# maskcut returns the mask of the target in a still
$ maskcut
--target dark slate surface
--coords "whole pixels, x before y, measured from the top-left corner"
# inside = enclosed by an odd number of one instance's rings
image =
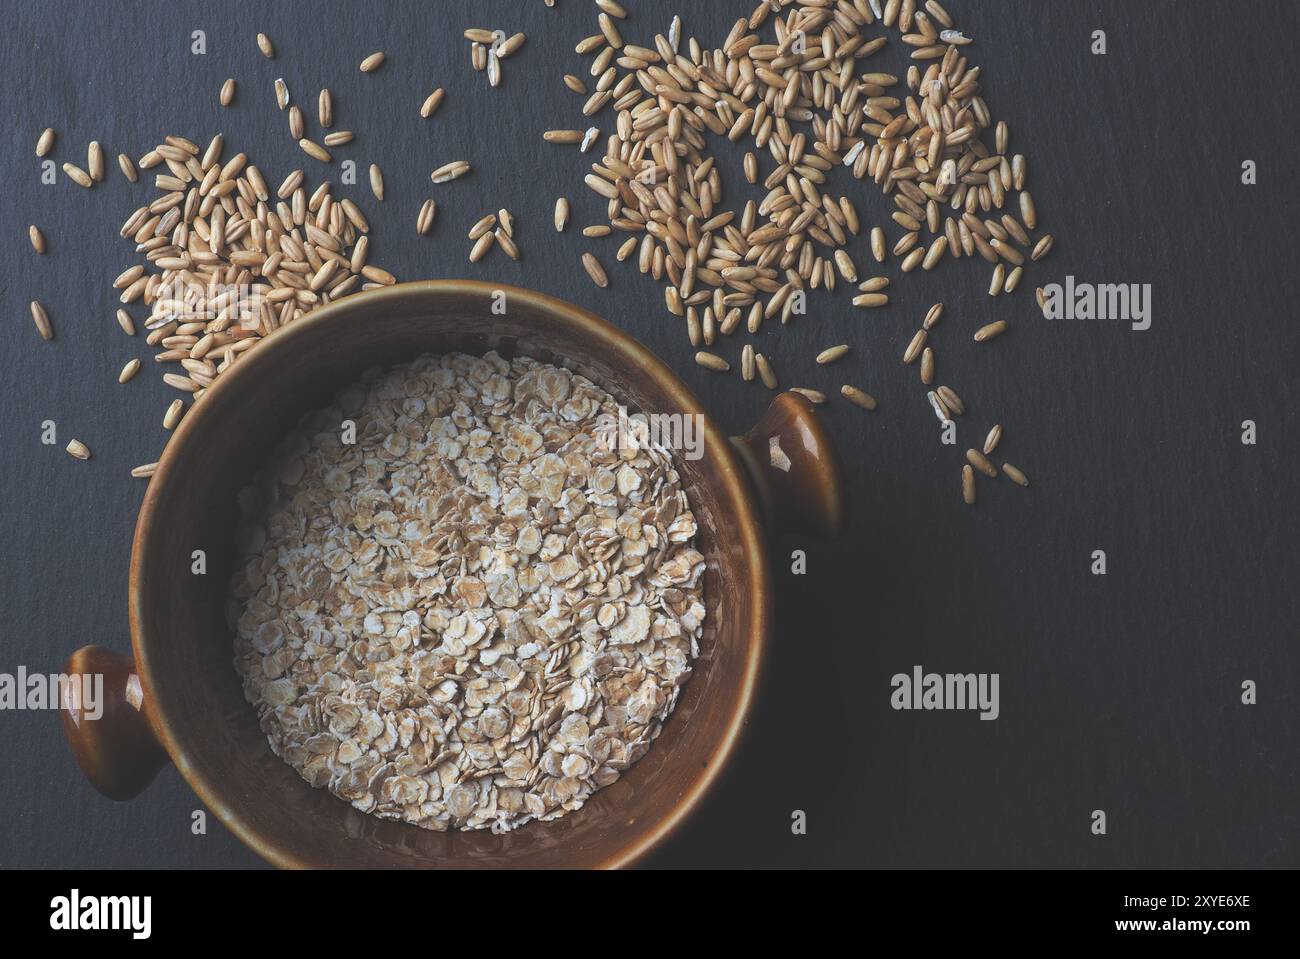
[[[1292,864],[1300,861],[1300,787],[1295,751],[1298,651],[1295,547],[1297,333],[1293,295],[1297,206],[1290,39],[1297,34],[1292,4],[952,2],[996,113],[1028,157],[1042,224],[1058,236],[1057,252],[1026,276],[1025,290],[991,300],[983,261],[948,262],[932,274],[900,275],[888,311],[855,312],[845,292],[810,299],[810,314],[758,341],[785,380],[834,391],[846,378],[881,399],[874,416],[834,403],[827,411],[851,474],[855,513],[851,530],[831,547],[799,542],[782,547],[777,563],[779,632],[761,705],[732,774],[703,812],[654,860],[655,865]],[[141,338],[128,339],[116,328],[110,279],[135,259],[116,228],[150,190],[127,184],[110,158],[143,153],[168,131],[203,142],[218,129],[277,183],[286,171],[323,168],[303,158],[274,106],[272,79],[285,76],[294,97],[311,104],[321,84],[336,92],[336,126],[359,133],[338,155],[381,163],[388,201],[362,200],[375,228],[372,259],[404,278],[478,276],[540,289],[596,310],[641,338],[679,369],[727,429],[744,429],[769,397],[735,377],[695,369],[681,326],[663,311],[661,289],[614,259],[615,240],[583,240],[577,228],[600,220],[602,204],[580,184],[594,156],[541,143],[546,127],[581,126],[580,101],[560,84],[560,73],[587,74],[571,50],[594,29],[593,5],[584,2],[10,3],[3,38],[1,218],[9,241],[0,245],[0,671],[55,669],[73,647],[94,641],[127,650],[126,576],[135,513],[144,488],[127,470],[157,456],[170,397]],[[207,837],[191,837],[190,814],[199,803],[173,768],[141,797],[116,805],[81,780],[52,713],[0,713],[0,865],[15,866],[258,866],[259,860],[214,822]],[[975,445],[994,420],[1007,427],[1002,454],[1031,474],[1033,487],[985,483],[974,511],[958,493],[961,452],[941,445],[915,372],[897,362],[904,344],[931,302],[947,302],[938,334],[940,377],[969,405],[959,446]],[[1045,321],[1035,315],[1031,289],[1069,274],[1090,282],[1151,283],[1155,303],[1149,332],[1131,333],[1121,321]],[[1001,717],[892,711],[889,677],[913,667],[1001,673]],[[682,11],[689,31],[715,44],[750,4],[630,1],[629,38],[646,41]],[[87,141],[97,137],[110,153],[109,181],[88,193],[62,178],[44,187],[32,151],[38,132],[52,124],[60,133],[53,157],[83,163]],[[466,229],[482,212],[504,205],[516,212],[523,259],[466,264]],[[471,70],[460,30],[475,25],[526,31],[497,91]],[[891,208],[861,183],[839,176],[867,223],[884,222]],[[431,189],[427,174],[444,161],[470,159],[475,172],[454,184]],[[969,332],[992,318],[1013,323],[1013,332],[989,347],[972,344]],[[58,338],[39,340],[27,315],[28,300],[47,304]],[[432,238],[413,230],[418,204],[430,194],[442,209]],[[578,259],[596,250],[612,274],[609,290],[586,279]],[[549,226],[556,196],[569,195],[575,226],[558,238]],[[855,353],[832,370],[812,363],[817,350],[843,340]],[[435,85],[447,88],[446,104],[432,122],[415,111]],[[142,356],[145,373],[123,388],[115,375],[127,358]],[[36,222],[50,239],[46,257],[32,255],[25,225]],[[240,83],[233,109],[221,111],[216,93],[227,75]],[[89,443],[95,457],[75,463],[61,450],[71,436]],[[782,555],[808,549],[809,574],[795,578]],[[355,68],[377,48],[390,60],[366,78]],[[809,833],[795,838],[788,829],[792,809],[805,810]],[[252,42],[265,29],[280,51],[273,63]],[[1089,55],[1090,31],[1105,29],[1110,53]],[[59,446],[41,446],[39,424],[58,422]],[[1091,836],[1089,813],[1108,812],[1108,836]],[[1240,683],[1259,683],[1259,705],[1240,705]],[[1240,184],[1245,158],[1259,163],[1260,185]],[[207,55],[190,54],[190,30],[207,31]],[[1106,549],[1109,573],[1088,573],[1093,549]],[[1259,444],[1243,447],[1240,423],[1258,422]],[[737,173],[727,188],[738,206],[749,190]],[[901,72],[896,49],[879,62]]]

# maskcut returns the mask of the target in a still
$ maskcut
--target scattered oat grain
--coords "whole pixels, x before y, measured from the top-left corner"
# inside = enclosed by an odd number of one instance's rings
[[[477,237],[472,247],[469,256],[470,263],[476,263],[483,259],[490,250],[495,241],[495,236],[490,230]]]
[[[439,87],[429,94],[423,102],[420,109],[420,116],[427,119],[433,115],[438,109],[445,97],[445,92],[443,88]]]
[[[909,364],[915,361],[920,356],[922,351],[925,346],[928,335],[928,331],[923,328],[916,332],[906,349],[903,355],[903,363]]]
[[[995,478],[998,474],[997,468],[993,464],[983,453],[978,450],[971,448],[966,451],[966,457],[971,466],[990,478]]]
[[[1015,483],[1023,487],[1027,487],[1030,483],[1024,473],[1014,466],[1005,462],[1002,466],[1002,472]]]
[[[300,138],[298,143],[303,152],[315,159],[319,161],[327,163],[332,162],[332,156],[324,147],[307,138]]]
[[[935,391],[944,404],[946,408],[957,415],[963,415],[965,411],[965,407],[959,396],[950,387],[941,385]]]
[[[797,387],[792,387],[789,391],[800,395],[817,405],[824,405],[827,401],[827,397],[820,391],[811,388]]]
[[[53,338],[53,331],[46,311],[42,304],[34,300],[30,304],[30,311],[36,326],[40,335],[44,340],[48,341]]]
[[[877,401],[872,395],[856,387],[847,384],[840,387],[841,395],[846,399],[854,404],[868,411],[874,411],[877,407]]]
[[[185,404],[182,399],[178,398],[172,401],[168,406],[164,414],[163,421],[164,428],[168,430],[172,430],[178,425],[186,410]]]
[[[430,198],[425,200],[421,207],[418,215],[416,228],[419,235],[427,235],[431,230],[436,214],[437,209],[435,200]]]
[[[439,184],[456,179],[470,171],[471,167],[467,161],[459,160],[447,163],[432,171],[431,177],[432,183]]]
[[[588,252],[582,254],[582,263],[587,273],[594,283],[599,287],[604,288],[608,286],[608,278],[602,266],[593,254]]]
[[[731,369],[729,363],[721,357],[713,353],[705,351],[698,351],[695,355],[695,360],[697,364],[707,369],[717,372],[727,372]]]
[[[91,188],[93,185],[93,180],[84,170],[71,163],[65,162],[62,166],[64,173],[77,184],[85,188]]]

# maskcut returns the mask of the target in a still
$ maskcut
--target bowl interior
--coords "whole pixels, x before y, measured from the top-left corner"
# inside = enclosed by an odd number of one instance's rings
[[[698,547],[708,560],[704,586],[708,613],[700,657],[677,707],[649,752],[614,784],[595,793],[582,809],[554,822],[529,824],[511,833],[435,832],[366,815],[322,789],[313,789],[271,752],[233,669],[232,638],[222,613],[233,561],[237,494],[303,412],[323,406],[366,368],[402,362],[429,351],[528,355],[576,370],[604,387],[631,412],[700,412],[695,401],[663,364],[625,335],[581,310],[539,294],[506,288],[506,312],[493,315],[491,285],[447,280],[403,285],[353,297],[310,315],[269,338],[234,365],[183,421],[150,485],[137,529],[132,568],[131,609],[137,666],[167,751],[210,809],[261,855],[279,865],[358,867],[513,866],[581,868],[627,864],[651,849],[696,803],[733,747],[754,689],[761,647],[768,622],[766,577],[751,498],[726,437],[708,422],[701,459],[676,463],[699,523]],[[191,575],[191,552],[206,551],[207,575]]]

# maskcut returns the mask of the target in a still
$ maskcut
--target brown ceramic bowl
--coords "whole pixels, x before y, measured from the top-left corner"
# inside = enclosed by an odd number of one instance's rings
[[[752,703],[771,626],[770,582],[761,529],[765,503],[796,519],[809,531],[833,532],[843,517],[838,464],[817,418],[803,397],[782,393],[757,427],[741,441],[729,440],[707,417],[703,458],[677,463],[700,525],[698,544],[706,559],[706,627],[699,659],[679,704],[649,752],[614,784],[597,792],[582,809],[555,822],[530,824],[505,836],[473,831],[438,833],[365,815],[323,790],[312,788],[271,752],[232,667],[232,639],[222,607],[232,566],[237,492],[302,413],[325,404],[367,367],[406,361],[426,351],[521,354],[573,368],[605,387],[633,412],[700,412],[698,401],[662,362],[628,335],[581,309],[535,292],[506,287],[508,312],[496,317],[489,308],[494,285],[461,280],[403,284],[342,299],[277,331],[225,373],[179,425],[146,492],[134,538],[129,602],[134,663],[101,647],[84,647],[70,658],[67,673],[104,673],[107,705],[103,718],[89,721],[68,701],[63,721],[78,762],[94,784],[113,799],[131,798],[170,758],[210,811],[260,856],[282,867],[616,867],[635,863],[661,843],[701,801],[736,748]],[[207,574],[191,574],[191,553],[205,550]]]

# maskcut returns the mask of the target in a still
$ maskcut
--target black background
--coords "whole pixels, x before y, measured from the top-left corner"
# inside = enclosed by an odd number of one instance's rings
[[[989,299],[983,260],[947,261],[933,273],[902,275],[891,257],[891,307],[857,312],[846,290],[810,296],[808,315],[757,336],[787,386],[863,385],[881,400],[874,415],[835,400],[826,410],[848,466],[855,511],[851,528],[833,545],[798,541],[774,546],[779,619],[766,686],[743,751],[701,814],[652,860],[654,865],[1293,865],[1300,861],[1300,785],[1295,752],[1297,692],[1296,415],[1294,4],[1287,2],[951,2],[994,115],[1010,123],[1012,152],[1026,152],[1042,227],[1056,234],[1056,249],[1011,297]],[[404,279],[469,276],[534,287],[608,316],[667,358],[728,430],[745,430],[770,399],[761,386],[695,368],[681,322],[664,311],[661,287],[613,257],[619,239],[584,240],[580,227],[603,221],[603,202],[580,183],[597,154],[542,143],[543,129],[587,125],[560,74],[589,75],[573,44],[596,30],[594,4],[580,0],[509,2],[81,3],[7,2],[3,49],[0,295],[0,672],[57,670],[70,650],[92,641],[128,651],[126,588],[131,533],[144,485],[127,474],[162,449],[161,413],[171,397],[145,343],[118,330],[111,278],[137,259],[117,228],[153,187],[126,183],[111,158],[144,153],[169,132],[247,152],[273,185],[297,166],[359,200],[374,227],[371,259]],[[170,767],[139,799],[115,805],[82,781],[52,713],[0,712],[0,866],[250,866],[260,863],[211,817],[206,837],[189,833],[197,798]],[[384,167],[389,198],[382,204],[298,152],[271,89],[281,75],[315,131],[315,93],[325,84],[335,92],[336,127],[358,133],[335,157]],[[1032,289],[1072,274],[1086,282],[1153,284],[1153,325],[1143,333],[1119,321],[1046,321],[1036,314]],[[912,668],[1001,673],[1001,717],[891,711],[889,677]],[[967,401],[957,449],[942,446],[922,386],[898,357],[930,303],[948,305],[935,339],[940,377]],[[630,0],[624,37],[647,45],[676,12],[712,48],[753,3]],[[997,421],[1007,429],[999,455],[1029,473],[1030,489],[983,481],[974,510],[959,495],[960,454]],[[88,140],[100,139],[109,155],[108,181],[86,192],[66,179],[44,187],[32,146],[45,125],[59,131],[53,160],[83,164]],[[514,211],[523,259],[467,263],[469,224],[504,205]],[[528,33],[495,91],[468,64],[467,26]],[[853,196],[865,228],[849,251],[867,276],[866,226],[886,223],[892,207],[874,188],[837,172],[833,189]],[[739,150],[719,145],[728,205],[762,195],[739,176]],[[473,175],[435,188],[428,171],[454,158],[473,162]],[[33,297],[47,305],[57,337],[43,344],[26,310]],[[612,280],[597,290],[578,265],[583,250],[597,252]],[[415,236],[415,213],[428,195],[440,203],[433,236]],[[574,225],[557,237],[549,222],[558,194],[574,202]],[[975,345],[969,333],[997,317],[1013,325],[996,343]],[[819,369],[812,355],[839,341],[855,346],[847,360]],[[418,118],[419,102],[440,84],[448,99],[433,120]],[[44,229],[50,252],[37,258],[24,237],[32,221]],[[141,376],[120,387],[115,374],[132,355],[146,360]],[[222,111],[216,93],[228,75],[240,83],[234,106]],[[875,69],[905,70],[895,36]],[[265,61],[253,42],[259,29],[274,37],[278,58]],[[389,62],[367,77],[355,65],[382,48]],[[75,435],[95,452],[79,463],[61,449]],[[808,550],[808,574],[790,575],[789,550]],[[1108,575],[1089,574],[1092,550],[1107,550]],[[56,420],[59,444],[40,445],[40,423]],[[1259,705],[1240,705],[1245,679],[1259,683]],[[1259,186],[1240,184],[1245,159],[1258,162]],[[1108,835],[1090,834],[1092,810],[1107,811]],[[1107,31],[1108,55],[1089,54],[1094,29]],[[808,835],[790,835],[794,809],[807,811]],[[1244,419],[1258,423],[1258,445],[1239,442]],[[207,31],[207,55],[189,53],[194,29]],[[743,333],[720,349],[736,363]],[[614,118],[607,110],[593,120],[607,137]]]

